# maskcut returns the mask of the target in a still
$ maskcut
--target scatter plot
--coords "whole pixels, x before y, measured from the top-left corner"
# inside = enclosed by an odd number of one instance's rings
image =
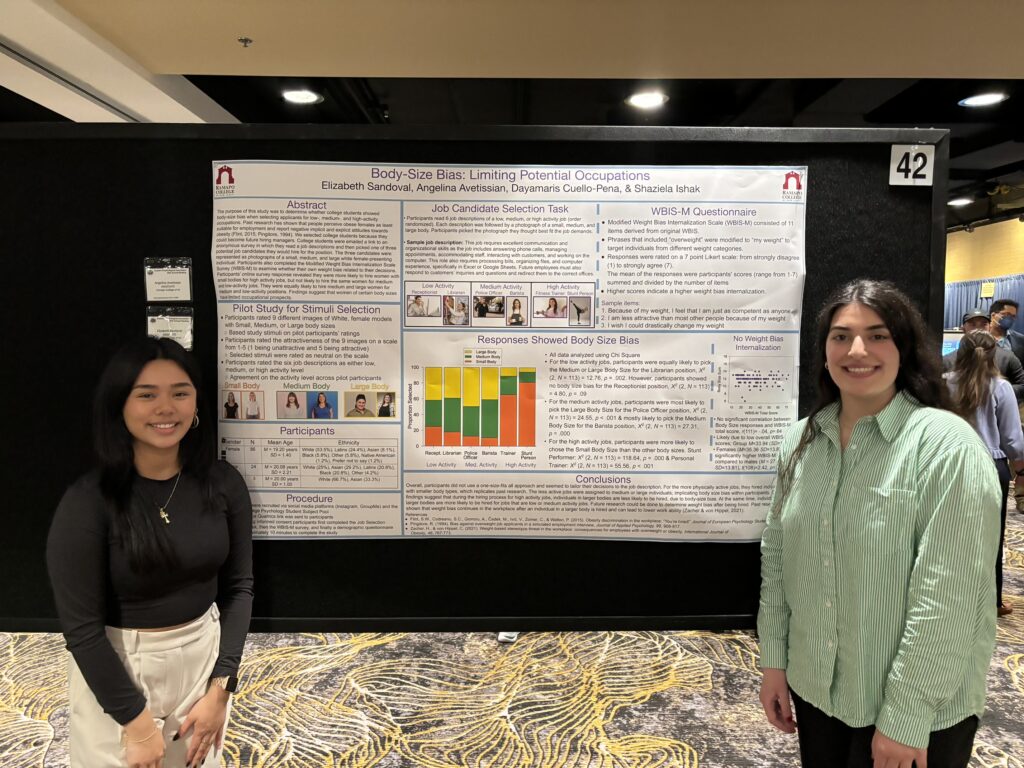
[[[793,396],[793,357],[761,357],[729,357],[728,401],[732,405],[755,404],[785,404],[791,402]]]

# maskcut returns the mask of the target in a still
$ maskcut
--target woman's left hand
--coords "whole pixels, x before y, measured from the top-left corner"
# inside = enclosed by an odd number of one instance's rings
[[[186,766],[190,768],[201,765],[212,748],[220,748],[227,712],[229,692],[214,686],[193,705],[177,734],[175,739],[187,736],[191,728],[192,736],[186,759]]]
[[[911,768],[916,765],[916,768],[927,768],[927,749],[917,749],[892,740],[876,729],[873,737],[871,746],[873,762],[873,768]]]

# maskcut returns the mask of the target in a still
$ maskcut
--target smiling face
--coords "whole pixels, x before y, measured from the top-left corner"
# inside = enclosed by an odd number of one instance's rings
[[[365,410],[366,402],[366,398],[361,395],[356,397],[355,404],[355,409],[359,411]]]
[[[326,397],[324,393],[319,393],[317,399],[317,407],[324,407],[327,405],[327,401]]]
[[[177,452],[179,443],[189,430],[197,411],[197,395],[191,379],[179,365],[169,360],[161,359],[149,362],[139,374],[124,404],[123,415],[125,425],[133,439],[133,447],[137,458],[140,453],[161,454]]]
[[[825,351],[829,374],[839,390],[844,408],[853,408],[865,414],[877,414],[896,394],[895,382],[899,372],[900,354],[885,323],[877,313],[863,304],[851,303],[838,309],[832,317]]]

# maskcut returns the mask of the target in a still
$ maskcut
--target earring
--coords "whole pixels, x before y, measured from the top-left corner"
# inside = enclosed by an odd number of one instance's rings
[[[199,424],[199,420],[198,411],[196,411],[194,415],[194,419],[191,427],[193,430],[198,428]]]
[[[824,367],[827,371],[829,368],[829,366],[827,362],[824,363]]]

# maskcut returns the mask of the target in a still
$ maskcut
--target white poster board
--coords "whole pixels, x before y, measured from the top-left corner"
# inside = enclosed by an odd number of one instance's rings
[[[482,536],[744,541],[759,538],[783,430],[796,419],[807,175],[806,167],[443,166],[229,160],[215,163],[213,263],[219,307],[220,440],[222,455],[240,468],[253,493],[255,536],[267,538]]]

